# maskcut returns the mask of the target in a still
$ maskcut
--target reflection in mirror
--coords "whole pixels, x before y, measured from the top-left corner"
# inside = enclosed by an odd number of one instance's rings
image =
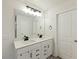
[[[40,16],[32,15],[34,14],[24,13],[24,12],[20,10],[16,10],[15,15],[15,37],[17,40],[21,40],[22,39],[26,36],[30,37],[28,38],[38,37],[38,33],[39,34],[42,35],[40,34],[44,35],[44,15],[43,14]],[[40,28],[41,26],[41,30]]]

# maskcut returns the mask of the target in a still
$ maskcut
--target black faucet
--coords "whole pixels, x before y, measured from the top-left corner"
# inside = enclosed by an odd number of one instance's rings
[[[29,40],[29,37],[28,36],[24,36],[24,41],[25,41]]]

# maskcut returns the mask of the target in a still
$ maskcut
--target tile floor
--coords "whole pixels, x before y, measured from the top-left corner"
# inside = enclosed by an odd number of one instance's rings
[[[62,59],[59,57],[55,57],[51,56],[46,59]]]

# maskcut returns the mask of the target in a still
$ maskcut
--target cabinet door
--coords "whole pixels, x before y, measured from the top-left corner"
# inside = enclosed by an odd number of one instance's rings
[[[32,46],[32,59],[42,59],[41,54],[42,54],[41,51],[41,43],[39,43]]]
[[[31,59],[30,54],[31,53],[30,46],[29,47],[25,47],[25,58],[27,59]]]
[[[30,56],[30,51],[27,51],[25,54],[25,59],[31,59]]]
[[[18,49],[17,52],[17,59],[30,59],[30,52],[28,47],[26,47],[24,48]]]
[[[48,55],[48,51],[47,53],[48,49],[48,43],[49,42],[45,41],[43,42],[42,43],[42,55],[43,59],[47,59]]]
[[[43,59],[47,59],[49,55],[50,56],[53,52],[53,43],[51,38],[50,40],[49,40],[42,42],[42,55]]]
[[[53,53],[53,40],[51,39],[47,41],[48,45],[47,46],[47,52],[48,56],[52,55]]]
[[[29,54],[27,53],[21,53],[17,55],[17,59],[30,59]]]

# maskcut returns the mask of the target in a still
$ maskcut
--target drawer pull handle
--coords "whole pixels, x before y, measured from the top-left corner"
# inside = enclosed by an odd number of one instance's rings
[[[44,55],[47,55],[45,52]]]
[[[49,44],[48,47],[49,49]]]
[[[46,46],[43,47],[46,48]]]
[[[22,54],[19,55],[22,56]]]
[[[30,52],[28,51],[27,51],[28,53]]]
[[[32,53],[30,53],[30,57],[32,58]]]
[[[38,57],[38,59],[39,59],[39,58]]]
[[[44,50],[45,53],[47,50]]]
[[[38,49],[35,51],[38,52],[40,50]]]
[[[35,55],[37,56],[41,55],[39,54]]]

